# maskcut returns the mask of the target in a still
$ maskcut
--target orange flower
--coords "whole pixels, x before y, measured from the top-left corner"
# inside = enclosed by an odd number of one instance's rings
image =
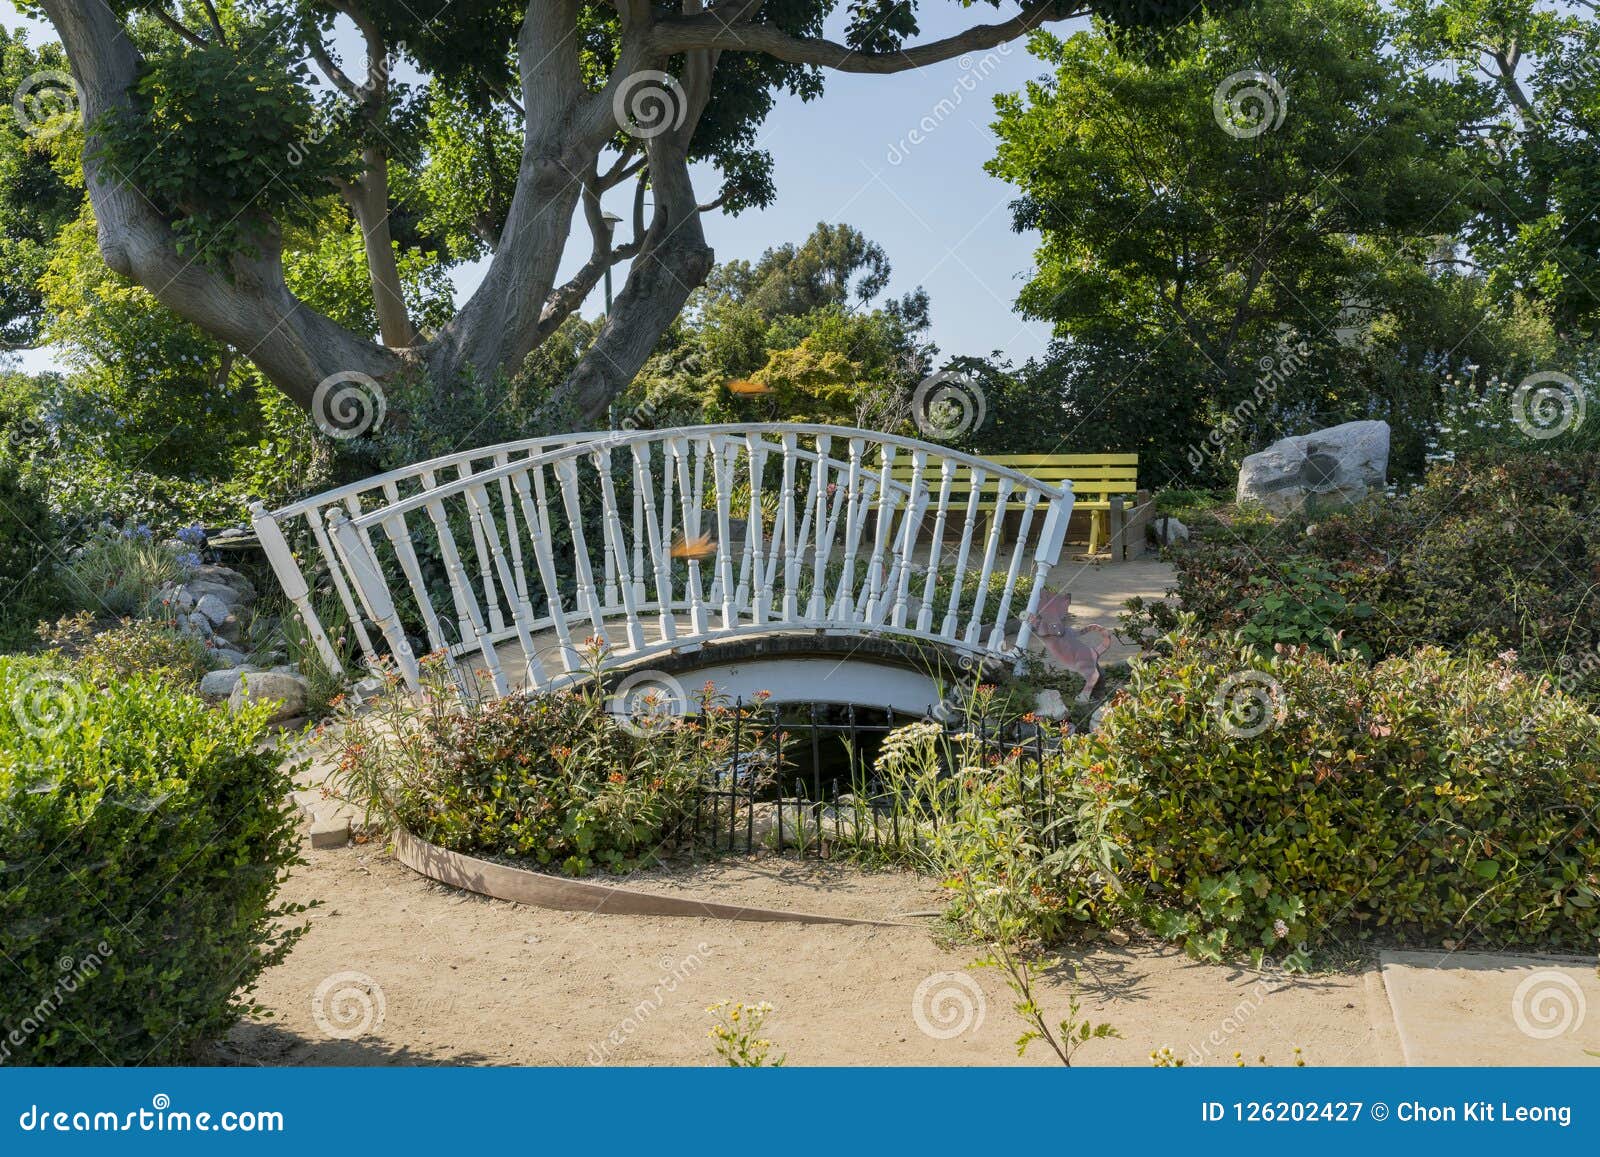
[[[673,543],[670,549],[670,557],[696,561],[712,557],[716,552],[716,543],[706,535],[699,535],[692,539],[680,538]]]
[[[624,774],[620,772],[612,772],[608,777],[608,781],[613,784],[622,784],[626,782],[626,778]]]

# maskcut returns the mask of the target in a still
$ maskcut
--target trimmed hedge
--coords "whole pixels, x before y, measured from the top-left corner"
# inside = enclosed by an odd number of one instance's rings
[[[146,676],[96,688],[73,669],[35,659],[0,657],[0,985],[0,1064],[173,1064],[191,1059],[196,1045],[219,1037],[253,1007],[248,996],[263,969],[282,960],[302,931],[284,921],[305,908],[274,899],[286,868],[297,862],[299,843],[293,814],[286,802],[292,779],[276,754],[260,747],[266,711],[219,712]]]
[[[1579,702],[1501,660],[1456,657],[1433,648],[1374,663],[1290,646],[1263,652],[1243,643],[1177,633],[1168,639],[1169,654],[1135,666],[1131,683],[1114,699],[1103,729],[1069,748],[1069,782],[1081,793],[1080,832],[1119,899],[1158,932],[1205,958],[1323,944],[1382,931],[1387,940],[1594,950],[1600,922],[1600,721]]]

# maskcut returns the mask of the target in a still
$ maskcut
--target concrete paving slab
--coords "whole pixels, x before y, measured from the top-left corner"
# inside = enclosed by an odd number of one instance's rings
[[[1600,1058],[1585,1051],[1600,1052],[1600,978],[1594,958],[1455,952],[1386,951],[1379,954],[1383,981],[1394,1015],[1404,1063],[1414,1066],[1504,1065],[1509,1066],[1600,1066]]]

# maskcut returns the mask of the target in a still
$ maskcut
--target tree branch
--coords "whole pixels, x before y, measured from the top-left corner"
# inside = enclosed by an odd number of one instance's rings
[[[150,10],[162,24],[174,32],[191,45],[202,49],[208,47],[207,42],[197,34],[184,25],[160,6],[155,6]]]
[[[956,35],[930,43],[879,53],[862,52],[826,38],[792,36],[773,26],[762,24],[728,24],[716,11],[690,16],[669,16],[658,19],[647,37],[650,55],[666,57],[697,49],[765,54],[791,63],[808,64],[851,73],[890,74],[921,68],[971,52],[985,50],[1017,38],[1046,23],[1074,18],[1090,12],[1086,4],[1064,11],[1052,0],[1031,4],[1012,19],[995,24],[976,25]]]

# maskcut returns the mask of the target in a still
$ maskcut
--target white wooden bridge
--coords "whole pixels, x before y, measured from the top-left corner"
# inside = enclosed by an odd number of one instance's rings
[[[1070,483],[1059,487],[978,457],[912,439],[847,427],[769,423],[575,434],[499,445],[441,458],[330,491],[276,510],[253,507],[254,525],[274,570],[326,663],[340,671],[340,658],[313,606],[312,580],[325,569],[367,662],[387,657],[411,687],[418,687],[419,650],[440,653],[460,681],[484,681],[494,694],[556,686],[584,675],[586,639],[603,641],[606,665],[619,666],[736,637],[800,632],[916,639],[966,655],[1012,660],[1026,647],[1041,592],[1061,554],[1073,501]]]

